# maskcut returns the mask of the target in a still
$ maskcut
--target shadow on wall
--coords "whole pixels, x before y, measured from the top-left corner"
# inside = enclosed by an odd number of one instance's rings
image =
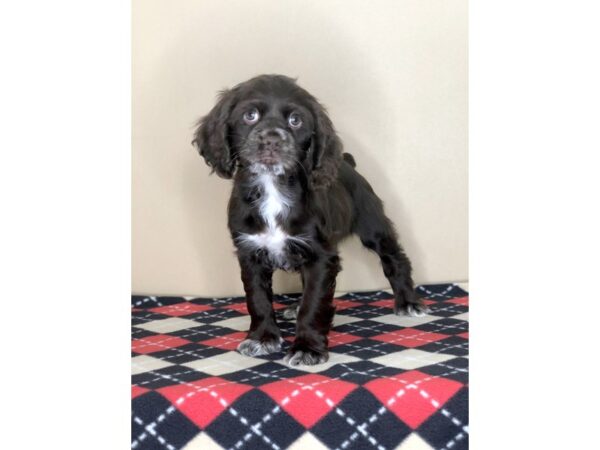
[[[187,28],[183,27],[178,39],[166,48],[155,73],[158,78],[174,76],[170,69],[177,58],[190,58],[194,61],[205,61],[204,70],[196,75],[184,78],[198,80],[178,101],[183,111],[194,111],[189,118],[189,134],[187,142],[191,141],[196,122],[212,108],[217,92],[261,73],[279,73],[298,78],[298,83],[316,96],[325,106],[329,104],[344,105],[344,92],[362,90],[361,96],[368,96],[373,104],[385,106],[387,99],[385,88],[370,71],[369,54],[361,53],[361,46],[349,29],[337,25],[336,16],[326,15],[314,4],[302,3],[301,8],[313,10],[292,20],[293,12],[274,2],[264,6],[273,9],[257,15],[255,4],[242,2],[236,3],[234,15],[224,15],[223,9],[208,3],[201,13],[215,15],[214,20],[223,20],[221,32],[227,37],[207,36],[209,40],[190,46]],[[223,227],[232,181],[219,179],[216,175],[211,175],[212,183],[219,183],[219,187],[208,193],[196,189],[182,188],[185,197],[183,203],[190,233],[198,239],[193,243],[202,266],[211,264],[211,257],[204,252],[201,236],[213,236],[223,240],[221,248],[234,259],[234,247]],[[360,244],[356,237],[341,244],[342,265],[357,267],[373,276],[383,276],[377,256],[364,249],[359,250]],[[384,174],[380,166],[385,163],[369,156],[375,150],[345,131],[340,134],[346,150],[354,155],[360,172]],[[197,177],[209,177],[210,170],[198,154],[198,164],[181,164],[181,183],[186,186],[197,186]],[[300,292],[301,286],[299,276],[278,271],[274,277],[274,291],[279,292]],[[412,240],[410,218],[401,213],[403,223],[397,225],[402,241]],[[395,193],[383,198],[387,210],[402,210],[400,199]],[[338,116],[347,114],[359,117],[362,112],[357,108],[338,109],[334,112],[329,108],[334,125]],[[241,286],[238,270],[222,275],[231,286]],[[412,246],[410,256],[413,262],[422,261],[421,250]],[[307,27],[320,29],[319,33],[307,33],[302,30]],[[174,151],[197,152],[191,145]],[[315,52],[310,49],[327,46],[327,52]],[[194,17],[191,13],[186,26],[192,27]],[[377,184],[384,185],[390,180],[379,178]],[[202,221],[193,211],[203,210]],[[343,258],[349,252],[362,257]],[[283,51],[287,42],[294,51]],[[335,55],[335,67],[332,67],[332,59],[327,55]],[[390,129],[380,131],[391,134],[395,131]],[[266,34],[263,30],[273,30],[272,35]],[[252,16],[252,21],[239,19]],[[274,45],[272,39],[278,39],[279,43]],[[317,89],[326,85],[329,90]],[[338,279],[344,279],[343,270]],[[192,48],[182,53],[182,48]],[[235,36],[231,30],[235,24]],[[357,118],[353,123],[361,123]],[[387,111],[391,108],[381,107]]]

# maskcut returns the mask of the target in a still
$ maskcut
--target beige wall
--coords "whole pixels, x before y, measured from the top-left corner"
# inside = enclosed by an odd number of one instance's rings
[[[413,262],[417,283],[467,280],[467,0],[339,0],[335,1],[257,0],[133,0],[133,254],[133,292],[161,294],[222,295],[242,293],[237,264],[226,227],[225,211],[231,182],[209,175],[209,169],[190,144],[194,122],[212,107],[216,91],[261,73],[280,73],[293,76],[327,106],[347,150],[355,156],[359,169],[381,196],[400,233],[401,240]],[[338,277],[338,290],[367,290],[389,287],[375,256],[362,248],[355,237],[341,245],[344,270]],[[275,279],[276,290],[297,291],[300,285],[297,276],[277,273]]]

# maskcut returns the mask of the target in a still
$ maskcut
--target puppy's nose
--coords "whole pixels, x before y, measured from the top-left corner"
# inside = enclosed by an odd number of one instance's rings
[[[273,151],[275,150],[279,150],[281,143],[281,141],[279,137],[271,136],[264,139],[264,149],[267,150]]]
[[[279,150],[281,146],[281,142],[285,140],[285,135],[283,131],[275,128],[263,131],[260,136],[263,146],[264,150],[272,151]]]

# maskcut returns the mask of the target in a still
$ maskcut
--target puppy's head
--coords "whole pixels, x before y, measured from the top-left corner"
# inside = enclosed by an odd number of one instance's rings
[[[262,75],[222,92],[216,105],[199,123],[193,142],[209,166],[222,178],[231,178],[237,169],[248,170],[254,173],[270,172],[278,174],[300,170],[308,174],[311,187],[318,188],[328,186],[335,177],[341,161],[342,149],[341,143],[325,110],[312,95],[297,85],[293,79],[279,75]]]

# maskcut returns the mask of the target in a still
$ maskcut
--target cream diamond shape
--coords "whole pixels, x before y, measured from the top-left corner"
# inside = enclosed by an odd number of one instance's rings
[[[438,353],[433,353],[415,349],[409,349],[370,359],[370,361],[387,366],[409,370],[450,360],[457,357],[454,355],[449,355]]]
[[[134,375],[146,372],[160,369],[165,367],[172,366],[173,364],[163,360],[146,355],[139,355],[141,356],[136,356],[131,359],[132,367],[131,371],[132,375]]]
[[[441,317],[430,315],[429,314],[421,317],[416,317],[401,315],[389,314],[383,316],[375,317],[368,319],[370,320],[382,323],[406,327],[411,327],[420,325],[431,322],[436,320],[441,319]]]
[[[413,433],[406,438],[405,438],[399,446],[394,449],[396,450],[435,450],[416,433]]]
[[[182,365],[212,375],[220,375],[240,370],[246,369],[265,363],[267,361],[242,355],[234,351],[228,352],[208,358],[195,360],[193,361],[181,364]]]
[[[202,432],[198,435],[184,447],[183,446],[183,450],[223,450],[223,447],[216,443],[210,436],[203,432]]]
[[[157,320],[138,325],[135,325],[136,328],[140,328],[146,330],[157,333],[168,333],[185,329],[202,326],[204,324],[188,319],[179,318],[175,317],[170,318]]]
[[[250,315],[243,315],[245,316],[240,316],[227,319],[216,322],[211,323],[211,325],[214,325],[229,328],[240,331],[245,331],[249,330],[250,326]]]
[[[307,372],[312,373],[316,373],[321,372],[327,370],[333,366],[337,364],[348,363],[352,362],[361,361],[361,359],[356,357],[345,354],[340,354],[332,352],[329,352],[329,360],[325,363],[314,365],[309,366],[305,365],[291,366],[285,363],[283,359],[275,361],[277,363],[287,367],[292,367],[293,369]]]
[[[328,450],[328,448],[310,432],[305,432],[287,449],[290,450]]]
[[[363,320],[365,319],[344,315],[334,315],[333,323],[333,327],[335,327]]]
[[[468,315],[470,314],[467,312],[450,317],[453,319],[468,321],[469,319]]]

